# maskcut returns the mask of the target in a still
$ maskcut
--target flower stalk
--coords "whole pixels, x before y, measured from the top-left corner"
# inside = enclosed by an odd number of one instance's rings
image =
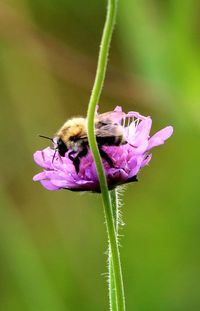
[[[96,107],[99,100],[102,89],[106,71],[108,61],[108,57],[111,39],[114,27],[116,17],[117,7],[117,0],[108,0],[107,13],[106,19],[101,42],[98,61],[96,75],[89,103],[87,117],[88,137],[90,149],[91,149],[94,159],[98,175],[101,192],[102,196],[107,229],[110,248],[110,256],[112,264],[112,280],[115,285],[115,290],[113,295],[115,299],[117,307],[116,310],[119,311],[125,311],[125,305],[124,292],[120,259],[119,251],[118,247],[116,230],[113,215],[110,193],[109,193],[106,179],[101,159],[96,140],[95,133],[94,122]]]
[[[112,258],[111,249],[110,244],[109,243],[109,250],[108,248],[109,255],[108,260],[109,278],[108,283],[109,281],[109,294],[110,310],[115,311],[117,311],[116,291],[115,279],[114,275]],[[112,210],[114,221],[117,239],[118,240],[119,219],[119,207],[118,192],[117,188],[113,190],[112,189],[111,194]]]

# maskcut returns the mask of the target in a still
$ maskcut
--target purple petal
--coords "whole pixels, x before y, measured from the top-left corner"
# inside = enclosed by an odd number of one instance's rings
[[[90,185],[95,183],[92,181],[82,180],[78,180],[77,183],[79,185]]]
[[[122,112],[122,110],[121,106],[116,106],[114,110],[114,112]]]
[[[127,113],[126,116],[129,117],[138,119],[142,120],[146,120],[144,119],[149,118],[144,116],[143,116],[138,113],[138,112],[131,111]]]
[[[128,165],[131,170],[135,168],[137,165],[137,161],[136,157],[132,158],[128,163]]]
[[[122,183],[126,181],[128,177],[128,174],[122,169],[112,169],[114,168],[110,169],[107,176],[108,182],[109,185],[120,183]]]
[[[147,118],[141,121],[138,125],[136,129],[136,135],[134,144],[135,146],[139,146],[145,140],[149,138],[149,134],[151,129],[152,123],[152,121],[150,117]]]
[[[149,143],[147,151],[153,148],[154,147],[158,146],[162,144],[164,144],[165,140],[166,140],[171,136],[173,132],[173,127],[171,126],[167,126],[169,127],[166,127],[161,130],[155,134],[149,139]]]
[[[37,174],[33,177],[33,181],[38,181],[42,180],[46,178],[46,172],[41,172]]]
[[[128,176],[128,178],[130,178],[134,176],[136,176],[140,169],[140,165],[138,165],[133,169],[131,170]]]
[[[52,158],[54,151],[50,148],[49,147],[41,151],[36,151],[33,156],[36,163],[37,164],[42,167],[47,169],[51,169],[52,167]]]
[[[149,144],[148,140],[146,140],[142,142],[141,143],[138,148],[135,149],[135,154],[141,154],[145,153]]]
[[[136,133],[136,129],[135,122],[132,122],[131,124],[124,129],[125,136],[126,140],[130,145],[135,146],[134,144],[135,142]]]
[[[96,115],[98,115],[99,105],[96,105],[95,114]]]
[[[41,180],[40,183],[48,190],[58,190],[61,188],[59,187],[58,187],[52,184],[50,180]]]
[[[130,164],[132,164],[132,168],[131,166],[128,166],[132,169],[131,170],[128,176],[130,178],[136,175],[137,175],[137,174],[139,171],[141,167],[142,162],[144,158],[144,155],[139,155],[135,157],[135,161],[134,161]]]
[[[68,180],[58,179],[51,179],[51,183],[56,187],[61,188],[66,188],[71,187],[76,183],[69,183],[69,182]]]
[[[148,165],[152,158],[152,154],[149,154],[142,162],[141,167],[143,167],[147,165]]]

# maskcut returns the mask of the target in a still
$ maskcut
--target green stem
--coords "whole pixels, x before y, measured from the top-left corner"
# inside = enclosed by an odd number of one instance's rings
[[[108,269],[109,277],[109,295],[110,311],[118,311],[118,306],[116,292],[116,284],[113,266],[111,250],[110,243],[109,246],[109,271]]]
[[[99,54],[96,76],[89,103],[87,117],[88,135],[89,145],[93,155],[95,162],[97,170],[103,202],[105,216],[107,229],[111,252],[113,267],[113,272],[115,283],[115,288],[117,307],[117,311],[125,311],[125,304],[123,283],[119,251],[118,247],[115,227],[112,210],[111,200],[103,167],[96,140],[94,128],[94,122],[96,107],[99,100],[102,89],[105,76],[108,59],[108,55],[110,44],[115,22],[116,17],[117,5],[117,0],[108,0],[107,15],[102,37]]]
[[[109,243],[109,259],[108,263],[109,275],[109,293],[110,309],[113,311],[117,311],[116,291],[115,276],[114,278],[113,263],[112,261],[111,248]],[[119,219],[119,215],[118,196],[117,189],[111,191],[112,212],[113,214],[114,221],[117,239],[118,239],[118,233]]]
[[[115,225],[117,236],[118,234],[119,218],[119,206],[118,201],[119,203],[118,196],[118,192],[117,188],[111,191],[111,196],[112,208],[113,214]]]

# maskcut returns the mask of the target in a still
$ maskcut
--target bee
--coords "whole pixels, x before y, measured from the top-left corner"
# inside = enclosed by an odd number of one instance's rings
[[[68,158],[73,162],[77,175],[79,172],[80,162],[81,158],[86,156],[89,150],[89,146],[87,134],[87,122],[86,118],[80,117],[74,117],[74,118],[67,120],[63,125],[57,132],[55,137],[51,138],[41,135],[39,136],[41,137],[49,139],[55,144],[55,151],[52,162],[54,159],[57,151],[61,157],[65,156],[66,152],[68,152]],[[108,155],[102,148],[104,146],[119,146],[127,143],[125,137],[124,132],[124,128],[122,124],[123,114],[113,111],[115,112],[109,112],[97,115],[95,118],[95,133],[96,139],[101,157],[111,166],[109,167],[114,167],[112,159]]]

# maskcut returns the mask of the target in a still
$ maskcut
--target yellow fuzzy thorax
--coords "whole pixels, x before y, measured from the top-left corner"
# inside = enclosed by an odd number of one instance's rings
[[[80,137],[86,136],[87,134],[86,120],[87,119],[79,117],[81,118],[73,118],[69,120],[66,121],[62,127],[58,130],[57,135],[59,137],[63,140],[63,142],[67,144],[70,139],[70,138],[75,137],[79,138]]]

